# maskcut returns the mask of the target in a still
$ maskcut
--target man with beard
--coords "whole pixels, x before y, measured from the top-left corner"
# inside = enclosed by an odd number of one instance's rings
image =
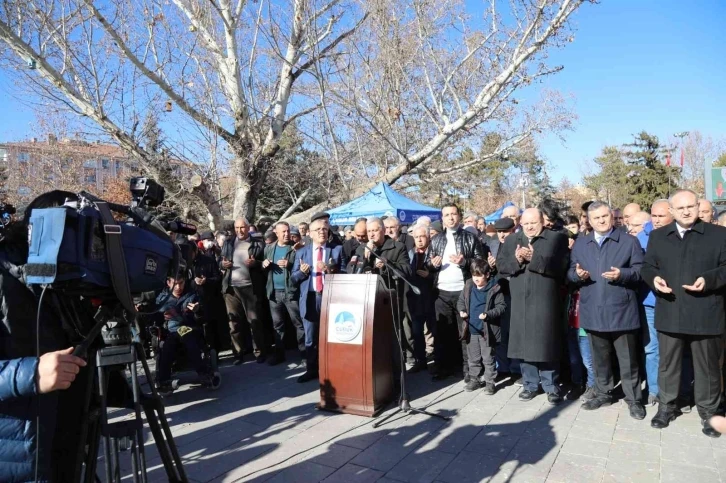
[[[291,275],[295,259],[295,251],[290,244],[289,235],[290,226],[287,222],[281,221],[276,224],[274,229],[277,239],[275,243],[266,247],[262,267],[267,273],[266,292],[272,316],[275,339],[275,352],[268,362],[271,366],[285,361],[285,348],[284,344],[286,323],[288,319],[296,330],[299,353],[305,353],[305,334],[299,310],[299,295],[297,287],[292,284]]]
[[[540,383],[548,396],[549,404],[559,404],[562,400],[558,383],[557,362],[561,356],[563,339],[562,316],[563,301],[561,292],[569,262],[568,238],[561,233],[544,229],[542,212],[535,208],[529,208],[523,213],[521,221],[522,230],[507,237],[499,252],[496,262],[500,275],[510,278],[509,285],[511,300],[510,334],[508,355],[510,359],[520,359],[524,387],[518,398],[527,401],[536,397]]]
[[[249,348],[249,334],[251,329],[253,347],[258,351],[257,362],[264,363],[269,351],[269,346],[264,325],[260,316],[261,312],[260,302],[258,298],[260,291],[253,286],[262,282],[261,265],[264,254],[264,241],[250,235],[248,221],[242,217],[235,220],[234,228],[236,236],[227,240],[222,250],[221,268],[225,271],[222,280],[222,288],[226,304],[230,329],[230,334],[235,352],[235,365],[240,364],[245,350]]]
[[[488,249],[482,246],[477,236],[465,230],[460,224],[461,216],[457,205],[450,203],[442,206],[442,221],[445,231],[432,238],[427,265],[427,270],[435,275],[434,281],[437,291],[437,297],[435,302],[436,322],[436,330],[434,340],[434,356],[437,367],[433,376],[433,380],[443,380],[456,372],[458,364],[462,365],[465,382],[469,383],[468,360],[466,350],[466,342],[459,340],[460,330],[464,322],[457,307],[458,300],[466,281],[471,278],[469,267],[475,259],[487,260]]]
[[[658,411],[651,423],[652,428],[661,429],[667,427],[676,416],[681,377],[683,352],[686,346],[690,347],[693,359],[695,380],[694,395],[699,414],[702,420],[702,432],[707,436],[715,438],[721,435],[708,423],[711,416],[722,415],[721,400],[721,365],[723,353],[722,337],[726,326],[726,304],[724,297],[726,282],[726,229],[698,219],[698,197],[691,190],[678,190],[670,199],[670,211],[676,221],[651,233],[642,273],[643,279],[656,293],[655,325],[658,335],[660,353]]]

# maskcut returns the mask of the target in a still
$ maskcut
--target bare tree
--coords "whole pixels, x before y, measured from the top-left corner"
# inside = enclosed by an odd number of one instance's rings
[[[704,136],[698,131],[691,131],[683,140],[683,144],[675,149],[673,156],[672,163],[677,166],[680,161],[681,151],[682,149],[684,162],[681,174],[684,189],[685,188],[691,189],[703,196],[705,191],[705,166],[706,162],[713,163],[722,153],[726,152],[726,139],[716,140],[708,136]]]
[[[24,86],[43,99],[88,119],[141,161],[144,168],[174,192],[188,188],[197,201],[207,207],[211,222],[221,219],[219,172],[228,166],[234,179],[233,213],[252,217],[272,159],[280,148],[283,131],[295,122],[312,147],[320,151],[333,199],[361,193],[381,178],[391,183],[405,176],[432,176],[456,171],[498,156],[539,132],[566,128],[569,116],[563,116],[558,96],[547,94],[540,104],[526,98],[534,82],[561,69],[546,65],[546,50],[572,40],[567,21],[585,0],[514,0],[505,5],[488,0],[484,15],[469,18],[462,0],[289,0],[283,3],[264,0],[6,0],[0,4],[0,38],[16,55],[9,63]],[[144,143],[143,129],[150,113],[164,112],[176,132],[169,142],[199,143],[207,153],[189,187],[169,176],[163,160]],[[502,144],[491,153],[456,166],[436,166],[431,162],[438,153],[474,143],[485,132],[499,132]]]

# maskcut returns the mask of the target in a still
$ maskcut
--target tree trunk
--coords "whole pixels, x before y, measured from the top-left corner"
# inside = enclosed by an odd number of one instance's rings
[[[234,218],[245,217],[250,223],[254,223],[258,199],[267,174],[267,168],[269,157],[261,154],[251,153],[244,156],[239,156],[235,159],[234,164],[236,171],[236,181],[233,212]],[[252,163],[248,162],[249,159],[257,159]]]

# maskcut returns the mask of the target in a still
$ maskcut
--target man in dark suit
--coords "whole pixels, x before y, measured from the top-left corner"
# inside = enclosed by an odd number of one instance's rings
[[[296,380],[301,383],[318,379],[318,339],[322,294],[324,287],[324,275],[330,273],[337,273],[344,270],[341,245],[330,247],[328,242],[329,230],[328,215],[320,216],[315,214],[310,225],[311,243],[299,250],[295,256],[295,261],[291,278],[292,284],[299,287],[300,291],[299,308],[305,332],[305,338],[307,371]]]
[[[679,190],[669,199],[670,209],[675,221],[651,232],[641,275],[644,281],[653,289],[656,296],[655,321],[660,353],[658,387],[659,408],[650,425],[658,430],[667,427],[677,414],[676,403],[679,393],[684,347],[690,346],[695,374],[694,397],[703,426],[702,432],[711,438],[721,435],[708,422],[712,416],[721,414],[721,360],[723,353],[722,335],[726,326],[726,301],[724,295],[726,284],[726,228],[704,222],[698,219],[698,197],[691,190]]]
[[[585,410],[593,410],[612,404],[614,384],[612,355],[614,351],[618,361],[622,387],[631,417],[642,421],[646,415],[642,402],[639,360],[639,332],[641,328],[639,308],[640,271],[643,259],[642,249],[637,239],[614,227],[611,209],[606,203],[596,202],[588,207],[588,216],[593,232],[578,238],[572,249],[568,279],[580,289],[580,305],[579,321],[580,327],[586,330],[592,350],[594,372],[596,377],[596,397],[588,400],[581,406]]]

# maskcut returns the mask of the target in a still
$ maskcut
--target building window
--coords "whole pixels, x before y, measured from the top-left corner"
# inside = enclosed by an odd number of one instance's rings
[[[5,162],[7,161],[8,153],[7,155],[7,150],[4,148],[0,148],[0,161]]]
[[[120,160],[115,160],[115,171],[117,174],[121,172],[122,168],[122,164]]]
[[[94,160],[88,160],[83,163],[83,167],[86,168],[96,168],[97,166],[97,162]]]
[[[108,159],[101,159],[102,169],[109,169],[110,164]]]
[[[17,158],[18,162],[28,162],[29,160],[29,153],[25,152],[19,152]]]

